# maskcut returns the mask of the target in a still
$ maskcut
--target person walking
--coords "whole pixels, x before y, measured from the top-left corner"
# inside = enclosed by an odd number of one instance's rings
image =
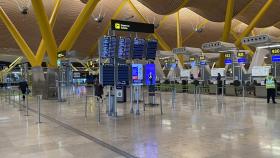
[[[276,94],[276,81],[274,77],[273,78],[271,71],[267,77],[266,76],[265,83],[267,91],[267,102],[268,104],[270,102],[270,98],[272,98],[273,105],[274,104],[276,104],[275,98]]]
[[[217,90],[218,94],[221,94],[222,92],[222,88],[223,88],[222,84],[223,80],[222,82],[222,77],[220,73],[218,73],[217,76],[216,81],[217,79]]]
[[[97,97],[97,101],[101,100],[102,102],[102,96],[104,92],[103,93],[103,88],[102,84],[100,84],[98,79],[97,78],[94,85],[95,91],[95,96]]]
[[[20,82],[19,83],[19,88],[22,93],[22,98],[24,102],[25,100],[25,95],[29,93],[29,90],[27,81],[23,80]]]

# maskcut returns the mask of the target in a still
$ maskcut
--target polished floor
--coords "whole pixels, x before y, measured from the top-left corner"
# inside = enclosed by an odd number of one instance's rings
[[[29,97],[30,116],[24,116],[26,111],[19,111],[18,98],[13,96],[10,104],[2,98],[0,109],[0,157],[6,158],[13,157],[21,158],[42,157],[69,157],[82,158],[86,157],[107,158],[129,157],[168,158],[274,158],[280,157],[280,104],[266,104],[266,100],[258,98],[226,97],[217,96],[201,95],[201,102],[195,103],[195,98],[193,94],[176,93],[176,105],[172,107],[172,93],[162,92],[163,112],[161,116],[159,107],[147,107],[145,113],[141,102],[140,116],[130,114],[130,101],[126,104],[118,104],[118,117],[111,117],[107,116],[105,103],[103,103],[101,110],[101,122],[98,124],[96,103],[89,98],[87,118],[85,118],[85,105],[86,89],[77,89],[75,94],[69,96],[66,102],[49,101],[43,100],[41,104],[42,123],[37,125],[37,103],[36,98]],[[15,103],[12,100],[17,99]]]

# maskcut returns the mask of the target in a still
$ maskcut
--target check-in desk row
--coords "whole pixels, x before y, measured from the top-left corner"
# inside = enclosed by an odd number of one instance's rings
[[[171,91],[175,88],[177,93],[194,93],[195,91],[195,85],[193,84],[188,84],[184,85],[180,84],[159,84],[161,85],[157,85],[157,90],[162,91]],[[243,87],[241,86],[228,85],[224,85],[224,95],[229,96],[242,96],[243,94]],[[245,93],[244,91],[245,96],[250,96],[248,95],[254,96],[254,92],[255,92],[255,97],[259,97],[262,98],[266,97],[266,90],[265,86],[255,86],[255,90],[253,91],[249,91],[246,87],[244,87]],[[197,87],[200,91],[201,94],[211,94],[213,95],[217,93],[217,85],[215,84],[209,84],[205,85],[198,85]]]

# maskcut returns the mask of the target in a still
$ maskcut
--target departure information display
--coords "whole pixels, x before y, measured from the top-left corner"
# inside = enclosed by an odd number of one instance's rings
[[[133,48],[132,59],[142,59],[145,51],[145,39],[135,38],[133,44]]]
[[[132,84],[135,85],[143,85],[143,65],[141,64],[132,64]]]
[[[225,58],[224,63],[229,65],[232,64],[232,59],[226,59]]]
[[[276,55],[272,56],[272,61],[273,63],[280,62],[280,55]]]
[[[156,75],[155,64],[146,64],[145,67],[145,75],[146,85],[155,85],[156,81]]]
[[[156,56],[156,55],[158,44],[157,40],[150,40],[148,41],[147,42],[147,48],[146,55],[146,59],[150,59],[155,60]]]
[[[101,57],[104,58],[113,58],[114,56],[117,44],[117,40],[115,36],[104,36],[101,41]]]
[[[114,85],[114,66],[111,64],[105,64],[107,65],[102,65],[102,73],[101,77],[102,77],[101,79],[103,86],[112,85]]]
[[[271,50],[271,54],[274,55],[279,55],[280,53],[280,48],[274,48],[272,49]]]
[[[120,85],[129,85],[129,66],[124,64],[122,64],[118,66],[118,79],[117,84]]]
[[[120,37],[119,42],[118,57],[124,59],[129,59],[130,55],[131,45],[131,39],[128,37]]]

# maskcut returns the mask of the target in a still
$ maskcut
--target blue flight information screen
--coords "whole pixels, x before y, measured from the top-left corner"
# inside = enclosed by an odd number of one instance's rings
[[[110,64],[106,65],[102,65],[102,82],[103,86],[112,85],[114,85],[114,66]]]
[[[118,79],[117,84],[120,85],[129,85],[129,66],[125,64],[120,64],[122,65],[118,65]]]
[[[115,36],[104,36],[102,39],[101,48],[102,46],[101,51],[101,57],[104,58],[113,58],[114,56],[117,44],[117,40]]]
[[[127,37],[120,37],[119,42],[118,57],[124,59],[129,59],[130,55],[131,45],[131,39]]]
[[[247,62],[247,59],[245,58],[238,58],[237,60],[239,64],[243,64]]]
[[[143,65],[141,64],[132,64],[132,84],[135,85],[143,85]]]
[[[156,71],[155,64],[146,64],[145,67],[145,75],[146,85],[155,85],[156,83]]]
[[[157,40],[151,40],[147,41],[147,48],[146,55],[146,59],[150,59],[155,60],[156,56],[157,48],[158,48],[158,44]]]
[[[225,59],[224,63],[230,65],[228,64],[232,64],[232,59]]]
[[[145,51],[145,39],[135,38],[133,44],[133,48],[132,59],[142,59]]]
[[[272,57],[272,62],[277,63],[275,62],[280,62],[280,55],[275,55],[273,56]]]

